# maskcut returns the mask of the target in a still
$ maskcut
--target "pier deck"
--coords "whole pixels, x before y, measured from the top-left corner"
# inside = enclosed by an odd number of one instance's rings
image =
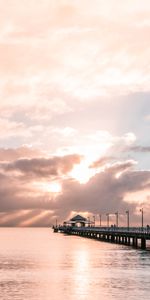
[[[135,247],[136,248],[140,247],[142,249],[146,249],[146,241],[150,240],[150,229],[148,228],[130,227],[132,228],[120,227],[87,227],[67,226],[59,226],[58,228],[54,227],[54,231],[61,232],[66,234],[75,235],[88,238],[92,238],[97,240],[115,243],[122,244]]]

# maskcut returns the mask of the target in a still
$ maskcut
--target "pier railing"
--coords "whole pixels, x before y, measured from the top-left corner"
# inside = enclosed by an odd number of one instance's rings
[[[144,227],[129,227],[131,228],[125,227],[95,227],[89,226],[91,227],[86,227],[68,226],[59,226],[58,229],[60,231],[73,230],[84,231],[89,231],[94,232],[92,231],[99,232],[110,232],[115,233],[113,232],[122,233],[138,233],[142,234],[141,233],[145,234],[150,235],[150,228]]]
[[[89,238],[93,238],[99,240],[107,241],[108,242],[112,242],[120,244],[131,245],[135,247],[141,247],[142,249],[146,249],[146,241],[150,239],[150,228],[148,227],[118,227],[114,226],[108,227],[91,227],[63,226],[59,226],[54,228],[55,233],[56,232],[63,232],[61,233],[76,235]],[[139,241],[140,239],[140,243],[139,245]]]

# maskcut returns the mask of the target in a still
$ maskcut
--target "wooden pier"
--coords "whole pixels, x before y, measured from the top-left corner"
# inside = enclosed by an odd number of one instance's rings
[[[101,241],[109,242],[131,246],[137,248],[146,249],[146,243],[150,238],[150,229],[146,227],[141,228],[137,227],[129,227],[131,228],[125,227],[90,227],[64,226],[60,226],[56,229],[54,226],[54,231],[60,232],[66,234],[89,238],[94,239]]]

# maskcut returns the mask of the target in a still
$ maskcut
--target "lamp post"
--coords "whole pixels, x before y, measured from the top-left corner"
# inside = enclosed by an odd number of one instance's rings
[[[93,216],[93,224],[95,228],[95,216]]]
[[[90,227],[90,217],[86,218],[88,219],[88,227]]]
[[[143,213],[143,208],[140,209],[141,215],[141,219],[142,231],[143,229],[143,220],[144,222],[143,218],[144,220],[143,216],[144,212]]]
[[[107,227],[109,227],[109,213],[106,214],[107,218]]]
[[[129,210],[126,211],[127,217],[127,226],[129,232]]]
[[[118,219],[119,213],[117,212],[115,213],[116,217],[116,225],[118,228]]]
[[[101,228],[101,214],[99,214],[100,226]]]

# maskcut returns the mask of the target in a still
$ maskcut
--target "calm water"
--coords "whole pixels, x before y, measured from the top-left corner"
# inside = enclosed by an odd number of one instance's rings
[[[75,300],[79,299],[94,300],[114,299],[118,300],[130,299],[135,300],[139,299],[146,300],[150,298],[150,251],[134,250],[125,246],[121,246],[77,237],[67,236],[57,233],[54,234],[50,229],[4,228],[0,230],[0,299],[3,300],[30,300],[67,300]]]

